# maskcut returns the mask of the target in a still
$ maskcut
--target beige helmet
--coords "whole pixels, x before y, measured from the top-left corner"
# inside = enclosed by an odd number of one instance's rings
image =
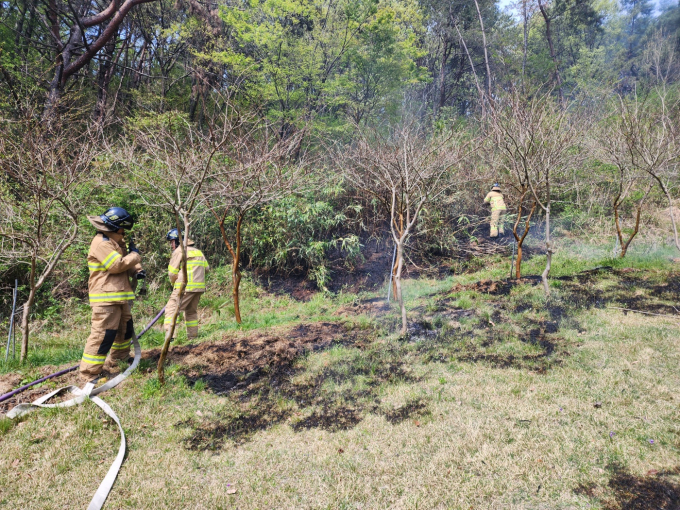
[[[501,189],[500,184],[496,183],[495,183],[492,188],[491,191],[499,191],[500,193]]]

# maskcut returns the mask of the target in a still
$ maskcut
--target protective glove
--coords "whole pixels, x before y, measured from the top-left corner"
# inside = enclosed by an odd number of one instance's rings
[[[138,280],[143,280],[146,278],[146,274],[145,270],[141,270],[135,274],[135,278]]]
[[[130,253],[134,252],[138,254],[139,254],[139,251],[134,242],[134,238],[130,238],[129,244],[128,247],[128,252]]]

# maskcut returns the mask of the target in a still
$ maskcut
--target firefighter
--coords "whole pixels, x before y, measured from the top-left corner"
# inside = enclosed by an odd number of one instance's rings
[[[495,239],[499,235],[504,236],[504,215],[507,208],[506,207],[499,183],[495,183],[490,191],[486,196],[484,200],[485,203],[489,203],[491,207],[490,228],[490,237]]]
[[[143,279],[145,274],[141,266],[141,258],[133,242],[126,249],[124,237],[125,231],[133,229],[134,221],[129,213],[123,208],[113,207],[100,216],[87,216],[97,233],[91,243],[87,259],[90,272],[88,286],[89,299],[92,310],[91,332],[86,344],[80,365],[80,378],[87,382],[97,379],[102,373],[108,355],[110,365],[115,365],[118,360],[128,360],[133,332],[133,322],[131,314],[131,305],[135,295],[129,278]]]
[[[205,275],[209,267],[203,253],[195,247],[195,243],[191,239],[187,239],[187,279],[185,292],[180,303],[179,298],[180,286],[183,281],[183,274],[181,269],[182,251],[179,239],[178,231],[175,227],[167,233],[166,238],[169,242],[172,254],[168,267],[168,273],[170,281],[173,285],[173,291],[166,307],[164,324],[166,332],[170,330],[172,323],[172,318],[179,304],[179,312],[184,311],[187,334],[188,339],[196,338],[198,334],[198,306],[201,294],[205,292]]]

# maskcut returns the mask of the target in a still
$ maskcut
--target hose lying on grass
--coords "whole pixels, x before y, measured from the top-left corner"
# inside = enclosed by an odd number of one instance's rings
[[[134,346],[135,354],[132,364],[121,374],[99,387],[95,388],[96,381],[87,383],[82,389],[75,386],[69,386],[58,389],[40,398],[29,404],[20,404],[14,407],[6,416],[11,419],[15,419],[38,408],[46,408],[69,407],[77,405],[89,399],[104,411],[117,424],[121,437],[121,441],[117,456],[97,490],[88,506],[88,510],[101,510],[106,500],[124,460],[126,449],[126,440],[123,428],[118,417],[109,405],[96,395],[116,386],[130,375],[137,367],[141,359],[141,349],[137,336],[133,334],[132,341]],[[48,400],[62,393],[69,393],[75,396],[72,399],[55,404],[45,404]],[[139,335],[141,337],[161,316],[165,312],[164,308],[146,327]],[[54,376],[75,370],[77,366],[51,375]],[[23,388],[36,384],[38,380]]]
[[[75,365],[75,366],[59,371],[29,383],[14,390],[0,396],[0,403],[24,391],[33,386],[53,378],[60,376],[78,369],[79,365]],[[165,306],[157,315],[142,331],[137,337],[139,339],[158,321],[165,311]]]

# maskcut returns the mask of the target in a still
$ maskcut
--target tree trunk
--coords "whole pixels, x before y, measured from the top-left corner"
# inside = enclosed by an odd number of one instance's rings
[[[22,334],[21,351],[20,360],[23,364],[27,356],[29,337],[29,317],[32,306],[33,305],[37,288],[36,284],[37,260],[37,255],[34,251],[31,261],[29,276],[29,287],[30,289],[28,298],[24,305],[21,324]]]
[[[239,288],[241,279],[241,274],[239,269],[241,245],[242,244],[241,235],[241,228],[243,215],[240,215],[236,227],[236,249],[233,258],[232,268],[233,288],[233,294],[235,318],[238,324],[242,323],[240,312]]]
[[[520,200],[520,204],[518,212],[518,216],[513,228],[513,235],[515,238],[517,246],[517,257],[515,263],[516,280],[521,278],[521,264],[523,253],[523,243],[529,231],[530,223],[531,218],[536,209],[537,205],[535,200],[530,211],[525,221],[525,228],[521,238],[517,233],[518,226],[521,220],[522,202],[524,194]]]
[[[559,66],[553,43],[551,27],[551,20],[543,4],[538,0],[538,5],[544,19],[546,28],[546,37],[549,47],[551,58],[553,61],[555,69],[554,73],[558,89],[558,94],[560,105],[564,106],[564,101],[561,76],[559,70]]]
[[[114,58],[117,39],[114,37],[106,44],[103,57],[100,62],[97,83],[98,87],[97,94],[97,99],[92,116],[96,124],[103,125],[105,119],[109,85],[113,75],[113,70],[115,63]]]
[[[483,45],[485,63],[487,75],[487,100],[490,101],[492,100],[491,74],[485,32],[482,15],[479,7],[478,0],[474,0],[479,19],[481,29]]]
[[[629,246],[636,235],[638,235],[641,216],[642,202],[644,197],[637,206],[635,227],[628,240],[624,241],[622,229],[620,224],[619,205],[619,201],[615,200],[614,207],[615,225],[619,242],[621,249],[620,258],[625,258]]]
[[[401,276],[403,267],[403,248],[404,238],[401,238],[397,243],[397,260],[398,258],[397,270],[394,278],[395,284],[396,294],[400,307],[402,319],[401,336],[406,335],[407,331],[407,318],[405,305],[402,292]]]
[[[397,271],[399,264],[399,255],[397,255],[394,261],[394,265],[392,269],[392,292],[393,296],[397,297],[397,292],[396,279],[395,279]]]
[[[452,46],[447,37],[443,37],[443,43],[442,60],[440,64],[440,68],[438,80],[438,109],[437,107],[438,113],[445,104],[446,100],[446,74],[447,64],[452,48]]]
[[[527,4],[527,0],[522,0],[523,14],[523,49],[522,72],[522,88],[524,91],[524,82],[526,67],[527,56],[528,40],[528,23]]]
[[[548,280],[548,276],[551,268],[551,261],[553,252],[552,247],[552,243],[550,237],[550,206],[549,202],[545,209],[546,215],[545,235],[546,237],[546,266],[542,274],[542,279],[544,290],[547,297],[550,293]]]

